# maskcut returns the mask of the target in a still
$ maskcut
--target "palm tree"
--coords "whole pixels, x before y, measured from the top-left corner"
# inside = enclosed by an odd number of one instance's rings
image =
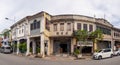
[[[103,38],[103,34],[101,30],[98,29],[96,30],[93,32],[92,31],[89,37],[92,39],[93,43],[93,51],[99,50],[97,48],[97,46],[98,40],[102,40]]]

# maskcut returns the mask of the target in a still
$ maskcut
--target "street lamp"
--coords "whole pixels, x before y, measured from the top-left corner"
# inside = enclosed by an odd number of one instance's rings
[[[6,17],[5,19],[13,22],[14,24],[15,22],[15,16],[14,19],[11,19]]]
[[[14,25],[15,22],[15,16],[14,19],[11,19],[6,17],[5,20],[8,20],[13,22]],[[15,46],[16,45],[10,44],[14,46],[12,46],[13,50],[12,48],[14,54],[15,49]],[[10,40],[11,40],[12,43],[12,36]],[[11,33],[12,35],[12,32]],[[16,35],[16,34],[15,33],[15,35]],[[15,37],[16,39],[16,36]]]
[[[10,18],[5,18],[7,20]]]

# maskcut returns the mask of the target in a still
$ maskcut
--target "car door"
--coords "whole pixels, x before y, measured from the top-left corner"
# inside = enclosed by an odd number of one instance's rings
[[[111,49],[109,49],[108,52],[107,57],[111,57],[111,56],[113,53]]]
[[[108,52],[105,48],[105,50],[103,50],[102,57],[105,58],[107,57]]]
[[[106,52],[105,57],[111,57],[111,49],[106,49]]]

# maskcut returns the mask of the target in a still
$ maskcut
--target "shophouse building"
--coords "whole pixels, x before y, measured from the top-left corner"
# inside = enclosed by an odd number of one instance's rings
[[[88,32],[92,32],[98,29],[99,29],[103,32],[104,38],[103,36],[103,40],[101,40],[96,44],[93,47],[93,43],[92,40],[87,40],[88,42],[88,44],[86,45],[83,44],[81,45],[85,47],[82,49],[82,53],[93,53],[93,49],[111,48],[116,49],[114,48],[119,48],[120,42],[120,29],[116,28],[110,23],[106,20],[102,18],[96,18],[87,16],[79,15],[70,14],[58,15],[51,15],[46,12],[43,11],[41,12],[31,16],[28,16],[15,23],[15,24],[11,26],[12,36],[12,41],[17,41],[15,42],[19,45],[22,42],[26,42],[27,46],[27,50],[26,53],[27,55],[33,53],[31,54],[36,54],[40,53],[42,56],[43,57],[51,55],[63,54],[67,54],[69,55],[73,53],[74,51],[75,46],[78,45],[79,47],[78,41],[77,43],[76,39],[73,34],[74,32],[75,31],[80,29],[81,30],[87,30]],[[17,48],[17,53],[19,53],[19,48]]]

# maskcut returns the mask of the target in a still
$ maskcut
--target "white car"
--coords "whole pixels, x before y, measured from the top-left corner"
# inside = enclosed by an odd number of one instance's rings
[[[119,56],[120,54],[120,49],[115,51],[114,50],[114,55],[117,56]]]
[[[112,58],[113,57],[113,53],[112,49],[108,48],[106,49],[101,49],[100,51],[93,54],[93,59],[99,59],[99,60],[103,58],[111,57]]]

